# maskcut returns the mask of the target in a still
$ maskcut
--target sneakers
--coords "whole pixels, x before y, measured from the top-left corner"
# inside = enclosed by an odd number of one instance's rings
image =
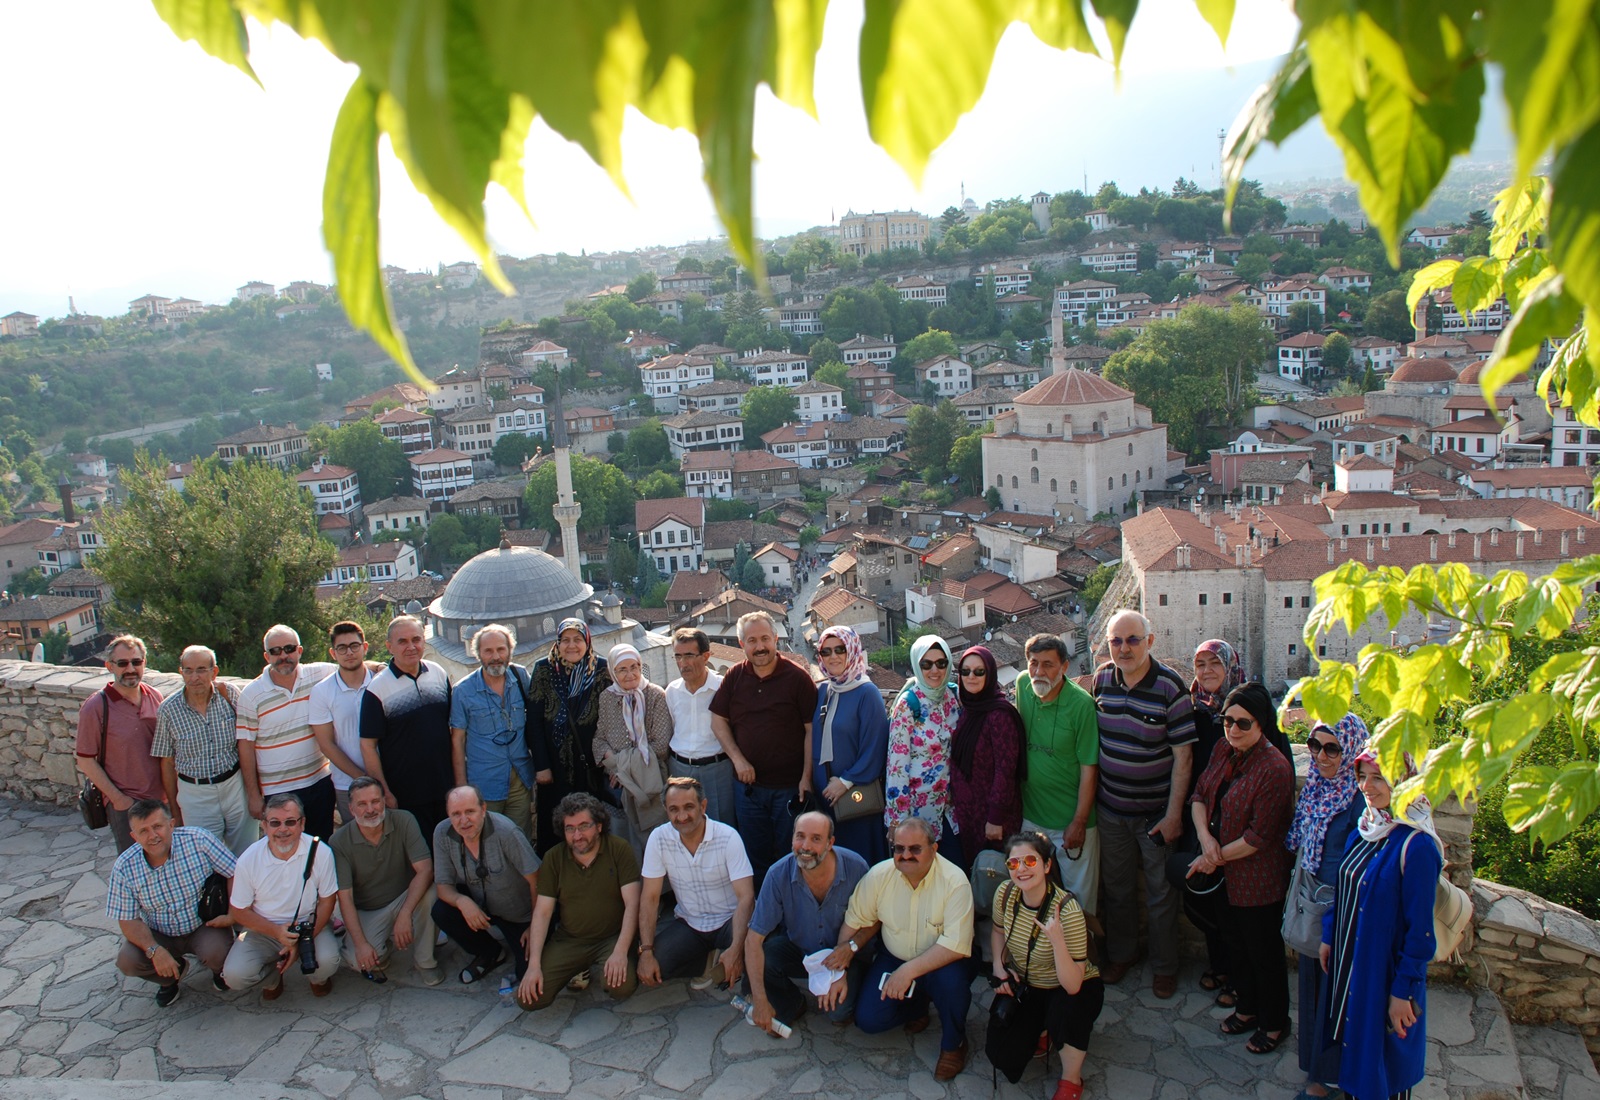
[[[444,979],[444,971],[437,965],[427,967],[419,966],[415,968],[425,986],[436,986],[442,983]]]
[[[172,985],[159,986],[155,994],[155,1001],[157,1006],[164,1009],[170,1006],[180,997],[182,986],[175,981]]]
[[[221,972],[214,972],[212,978],[211,982],[214,989],[219,992],[228,992],[229,988]]]
[[[720,961],[710,964],[704,973],[690,982],[691,990],[700,991],[725,984],[727,980],[725,969]],[[714,960],[720,956],[713,956]]]

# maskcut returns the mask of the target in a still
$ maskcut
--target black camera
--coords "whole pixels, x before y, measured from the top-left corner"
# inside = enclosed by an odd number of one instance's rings
[[[289,926],[289,930],[298,937],[296,945],[300,962],[301,973],[312,974],[318,969],[314,933],[314,923],[309,919]]]

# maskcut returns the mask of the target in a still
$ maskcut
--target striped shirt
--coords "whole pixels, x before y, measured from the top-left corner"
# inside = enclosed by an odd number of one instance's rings
[[[1078,902],[1071,894],[1052,885],[1039,911],[1028,908],[1020,891],[1012,881],[1000,883],[995,895],[993,911],[1002,924],[1008,966],[1021,975],[1028,986],[1041,989],[1055,988],[1061,985],[1055,966],[1052,943],[1039,924],[1051,906],[1058,908],[1064,942],[1071,957],[1083,965],[1085,980],[1100,975],[1097,967],[1088,958],[1088,938],[1085,918]]]
[[[258,778],[263,795],[301,790],[330,775],[330,765],[317,744],[309,726],[309,703],[312,686],[337,671],[337,664],[321,662],[299,665],[292,690],[277,686],[266,669],[240,691],[237,710],[237,739],[254,743]]]
[[[1127,685],[1113,662],[1106,662],[1095,673],[1093,689],[1098,715],[1100,746],[1098,804],[1111,812],[1131,817],[1165,812],[1170,794],[1174,747],[1193,745],[1197,738],[1191,697],[1185,682],[1172,670],[1152,657],[1148,671],[1139,684]]]
[[[213,872],[232,879],[236,865],[234,854],[206,828],[179,826],[173,829],[170,856],[160,867],[151,867],[143,848],[136,844],[124,851],[115,861],[107,885],[106,913],[113,920],[142,920],[151,930],[173,937],[188,935],[199,927],[198,900],[205,881]]]
[[[158,711],[151,755],[157,758],[172,758],[177,774],[195,779],[211,779],[239,766],[235,710],[221,685],[214,685],[204,714],[197,712],[187,699],[184,692],[179,692],[163,701]]]
[[[737,898],[732,885],[735,880],[752,878],[753,873],[741,835],[726,824],[706,818],[704,834],[695,852],[690,853],[670,821],[654,829],[647,840],[641,871],[643,879],[665,878],[676,898],[675,914],[699,932],[715,932],[731,919],[737,907]]]

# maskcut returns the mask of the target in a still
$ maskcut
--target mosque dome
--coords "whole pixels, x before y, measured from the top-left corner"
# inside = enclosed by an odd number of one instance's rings
[[[556,558],[530,547],[516,547],[504,542],[497,548],[481,553],[463,565],[428,609],[430,641],[439,654],[459,662],[470,662],[465,644],[479,628],[494,621],[511,625],[517,632],[516,658],[523,659],[548,647],[554,639],[557,625],[565,617],[596,618],[587,613],[594,591],[591,585],[576,580]]]

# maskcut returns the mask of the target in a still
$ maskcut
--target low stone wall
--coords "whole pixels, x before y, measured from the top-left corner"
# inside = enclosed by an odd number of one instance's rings
[[[1472,883],[1476,943],[1467,959],[1471,982],[1485,984],[1498,995],[1510,1016],[1520,1022],[1545,1023],[1558,1020],[1578,1027],[1592,1056],[1600,1061],[1600,924],[1581,914],[1521,890],[1476,878]]]

